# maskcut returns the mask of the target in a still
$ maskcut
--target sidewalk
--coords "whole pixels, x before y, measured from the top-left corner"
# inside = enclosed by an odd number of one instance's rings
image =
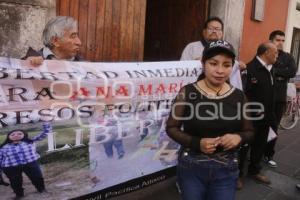
[[[244,180],[244,188],[236,193],[236,200],[300,200],[300,192],[295,187],[296,183],[300,183],[300,122],[293,130],[286,131],[282,129],[279,133],[279,138],[276,147],[277,150],[274,159],[277,161],[278,167],[274,169],[264,165],[263,173],[267,175],[271,179],[272,183],[271,185],[267,186],[257,183],[247,177]],[[165,181],[136,192],[114,198],[111,200],[153,200],[157,199],[162,200],[181,200],[175,186],[175,176]]]

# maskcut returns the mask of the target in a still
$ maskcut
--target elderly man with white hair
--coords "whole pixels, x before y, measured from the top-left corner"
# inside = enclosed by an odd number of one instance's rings
[[[30,47],[26,55],[23,59],[29,60],[31,64],[36,66],[42,64],[44,59],[49,60],[55,59],[57,60],[78,61],[82,60],[78,55],[79,50],[81,45],[81,41],[78,36],[78,30],[77,21],[71,17],[65,16],[57,16],[49,21],[46,25],[43,32],[42,38],[44,47],[38,51],[36,51]]]

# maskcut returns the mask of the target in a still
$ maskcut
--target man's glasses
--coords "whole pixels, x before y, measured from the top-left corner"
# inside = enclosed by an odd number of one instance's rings
[[[222,32],[222,29],[220,28],[216,28],[208,27],[205,29],[209,32]]]

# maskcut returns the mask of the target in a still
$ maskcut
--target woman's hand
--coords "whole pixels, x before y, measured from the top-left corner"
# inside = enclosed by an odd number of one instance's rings
[[[211,154],[215,152],[217,147],[220,143],[220,137],[216,137],[218,138],[202,138],[200,141],[200,149],[203,153],[207,154]]]
[[[241,143],[241,139],[240,135],[236,134],[226,134],[220,138],[220,145],[225,149],[223,150],[228,150],[232,149],[236,147]]]

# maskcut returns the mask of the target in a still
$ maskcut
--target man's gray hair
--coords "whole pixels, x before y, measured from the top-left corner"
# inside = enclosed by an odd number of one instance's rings
[[[43,31],[42,40],[44,45],[50,48],[53,46],[51,40],[53,37],[57,37],[59,38],[63,37],[64,34],[66,30],[69,30],[74,28],[77,29],[77,22],[74,18],[67,16],[58,16],[54,18],[48,21],[48,22],[45,26],[45,27]]]

